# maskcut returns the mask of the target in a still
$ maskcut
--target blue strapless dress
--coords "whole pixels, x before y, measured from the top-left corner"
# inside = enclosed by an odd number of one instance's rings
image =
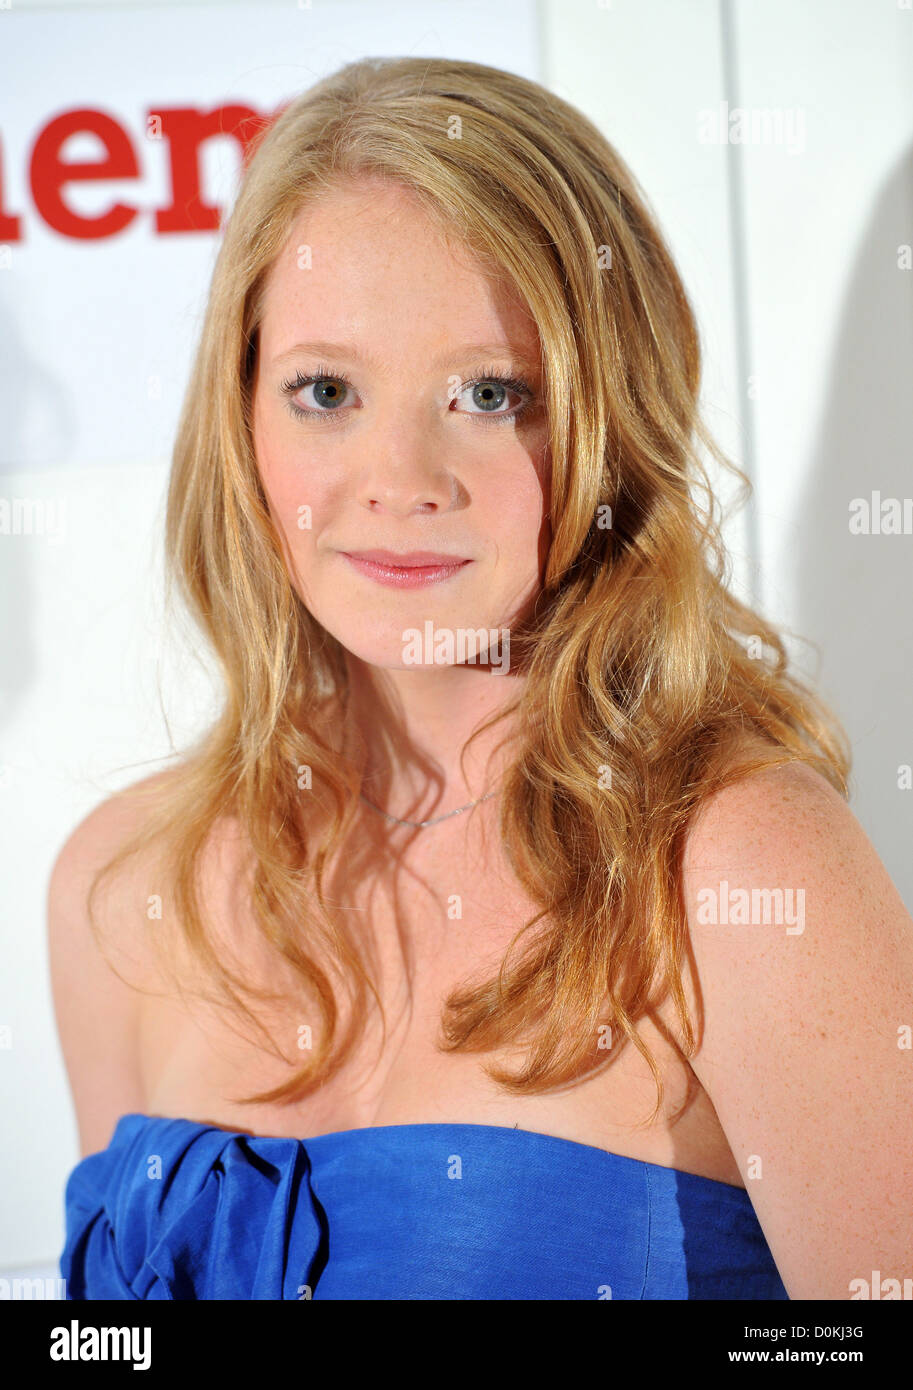
[[[474,1124],[424,1123],[354,1129],[310,1138],[255,1137],[202,1123],[133,1113],[120,1117],[108,1147],[81,1160],[70,1173],[65,1190],[66,1243],[59,1263],[69,1299],[260,1299],[499,1300],[788,1299],[745,1189],[534,1131]]]

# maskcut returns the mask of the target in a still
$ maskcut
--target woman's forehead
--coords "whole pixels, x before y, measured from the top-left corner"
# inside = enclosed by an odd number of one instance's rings
[[[531,371],[541,362],[537,325],[506,273],[497,273],[455,237],[442,235],[419,201],[404,195],[398,186],[374,183],[368,188],[333,190],[303,209],[296,218],[284,248],[269,274],[264,300],[264,350],[270,355],[281,355],[305,340],[349,344],[351,357],[380,351],[394,326],[397,338],[423,344],[433,340],[437,354],[472,344],[494,346]]]

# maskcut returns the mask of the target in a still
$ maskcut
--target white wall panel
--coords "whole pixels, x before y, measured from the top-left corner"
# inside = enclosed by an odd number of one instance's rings
[[[913,908],[913,792],[898,785],[900,769],[913,763],[913,534],[850,534],[850,503],[856,498],[913,499],[913,194],[913,10],[892,0],[736,1],[734,8],[740,103],[747,109],[804,113],[805,146],[796,154],[785,145],[746,144],[739,148],[746,212],[750,359],[760,387],[753,407],[764,597],[770,614],[818,647],[795,644],[796,654],[847,723],[854,745],[854,806],[909,908]]]
[[[718,0],[614,0],[607,6],[588,0],[554,0],[544,6],[543,65],[548,85],[591,118],[631,168],[655,213],[675,258],[698,321],[704,358],[704,412],[723,450],[742,468],[746,463],[742,419],[745,388],[739,378],[737,306],[730,210],[729,153],[725,147],[699,141],[700,112],[716,108],[724,96],[724,68]],[[754,583],[749,510],[733,517],[725,532],[733,561],[733,584],[740,597],[750,597]],[[723,502],[729,506],[734,493],[729,474],[710,468]]]

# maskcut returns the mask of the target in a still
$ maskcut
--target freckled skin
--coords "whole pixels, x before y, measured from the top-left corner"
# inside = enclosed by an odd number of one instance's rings
[[[464,246],[443,236],[408,189],[375,180],[360,180],[328,195],[298,218],[270,279],[260,333],[254,391],[254,447],[270,510],[283,538],[290,575],[309,611],[355,657],[378,668],[404,668],[403,631],[432,619],[435,629],[509,629],[527,609],[540,587],[549,541],[547,435],[537,326],[507,282],[490,279]],[[425,589],[401,590],[379,586],[356,571],[338,549],[438,550],[473,560],[453,578]],[[499,375],[526,379],[537,399],[520,420],[495,423],[475,404],[471,387],[452,397],[454,378],[465,383],[481,365],[496,365]],[[332,419],[294,419],[280,384],[323,366],[345,374],[353,384]],[[304,340],[354,344],[365,360],[303,352],[274,365],[274,358]],[[538,370],[522,370],[509,350],[437,362],[463,344],[503,344],[525,354]],[[327,414],[326,396],[310,385],[294,393],[295,404]],[[523,398],[510,391],[497,411],[508,416]],[[312,269],[298,268],[298,247],[311,247]],[[298,527],[303,505],[311,508],[311,529]]]

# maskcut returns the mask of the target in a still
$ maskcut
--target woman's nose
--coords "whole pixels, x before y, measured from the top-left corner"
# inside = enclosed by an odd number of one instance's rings
[[[360,436],[358,446],[364,461],[359,474],[358,499],[368,509],[388,511],[391,515],[405,516],[417,511],[445,511],[457,504],[459,485],[451,470],[444,464],[444,442],[431,437],[427,424],[391,420]]]

